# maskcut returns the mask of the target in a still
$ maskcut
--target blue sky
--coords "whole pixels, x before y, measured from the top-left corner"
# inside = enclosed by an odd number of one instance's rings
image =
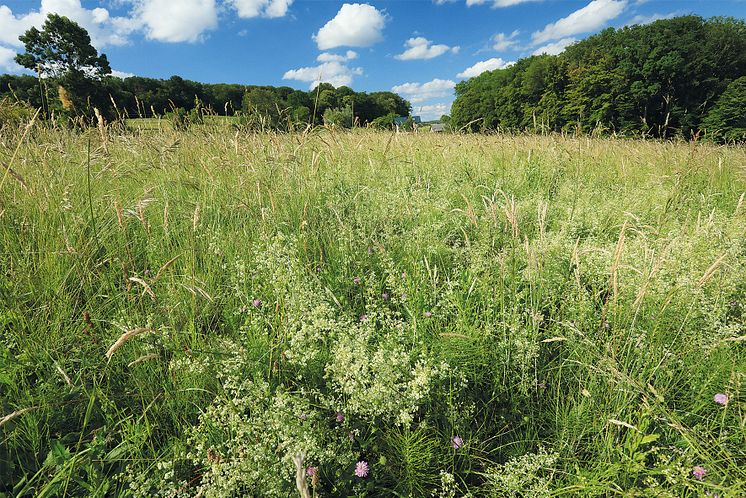
[[[117,73],[168,79],[173,74],[198,81],[273,85],[309,89],[320,79],[337,85],[346,84],[359,91],[393,90],[411,101],[415,112],[428,120],[448,112],[453,98],[453,87],[457,82],[537,52],[559,53],[566,45],[610,26],[618,27],[691,12],[706,17],[721,15],[746,18],[746,2],[739,0],[409,0],[348,3],[335,1],[271,0],[0,0],[0,72],[20,72],[11,59],[20,48],[17,36],[33,25],[40,26],[48,11],[67,15],[88,29],[98,50],[106,53]]]

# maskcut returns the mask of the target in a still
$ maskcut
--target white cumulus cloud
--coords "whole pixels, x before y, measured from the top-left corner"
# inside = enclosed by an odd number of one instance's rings
[[[433,42],[423,37],[409,38],[405,43],[406,50],[402,53],[394,56],[396,59],[403,60],[430,59],[440,56],[447,52],[458,53],[460,46],[450,47],[444,44],[433,44]]]
[[[518,42],[515,38],[520,34],[520,31],[516,30],[509,34],[503,33],[499,33],[493,36],[491,40],[493,44],[493,49],[496,51],[504,51],[509,50],[515,47],[516,48],[519,46]]]
[[[107,9],[101,8],[88,9],[82,6],[80,0],[42,0],[39,10],[32,10],[22,15],[14,15],[11,9],[5,5],[0,5],[0,44],[18,47],[23,46],[17,38],[33,26],[41,29],[48,14],[53,13],[65,16],[79,24],[88,31],[94,46],[98,48],[113,45],[122,45],[128,42],[128,36],[137,29],[137,23],[127,17],[112,17]]]
[[[644,25],[652,23],[656,21],[661,20],[670,19],[678,15],[682,15],[682,11],[677,11],[667,14],[662,14],[656,13],[649,15],[636,15],[625,24],[628,25]]]
[[[435,103],[437,104],[424,105],[414,108],[413,114],[420,116],[423,121],[429,121],[439,119],[443,115],[450,113],[451,103]]]
[[[478,62],[461,72],[456,76],[463,78],[469,78],[477,76],[486,71],[490,71],[498,69],[503,69],[515,63],[511,61],[505,61],[501,58],[492,58],[487,60]]]
[[[392,87],[392,92],[405,96],[410,102],[415,103],[423,102],[432,99],[446,97],[452,95],[455,82],[451,80],[436,79],[422,84],[411,82],[406,83]]]
[[[365,47],[375,44],[383,39],[382,31],[386,22],[386,16],[376,8],[368,4],[350,4],[344,3],[336,16],[324,25],[313,38],[321,51],[341,46]]]
[[[16,51],[10,48],[0,46],[0,70],[11,73],[15,73],[20,72],[21,68],[14,60],[15,54],[16,56]]]
[[[344,54],[334,54],[327,52],[322,53],[318,56],[317,56],[316,60],[320,62],[344,62],[355,59],[359,56],[355,51],[349,50]]]
[[[319,83],[324,82],[330,83],[336,87],[351,85],[354,76],[363,74],[362,68],[351,68],[339,61],[323,62],[317,66],[299,68],[286,71],[283,76],[283,80],[294,80],[306,82],[310,82],[310,89],[315,88]]]
[[[147,38],[164,42],[196,42],[202,39],[204,33],[217,27],[218,23],[217,9],[214,0],[181,0],[177,1],[169,0],[139,0],[136,9],[136,18],[144,24],[144,30]]]
[[[286,15],[289,8],[292,4],[294,0],[230,0],[230,2],[236,10],[240,18],[251,18],[260,16],[272,18],[282,17]]]
[[[557,55],[563,51],[564,51],[566,47],[579,40],[575,38],[570,37],[564,38],[552,43],[549,43],[543,46],[536,49],[531,55],[540,55],[544,54],[553,55]]]
[[[592,0],[589,4],[565,17],[547,25],[541,31],[537,31],[532,34],[532,41],[535,46],[551,41],[570,37],[577,34],[590,32],[599,29],[611,20],[617,17],[627,8],[628,0]]]
[[[114,69],[112,69],[112,71],[111,76],[112,76],[123,79],[135,76],[135,74],[133,73],[121,71]]]

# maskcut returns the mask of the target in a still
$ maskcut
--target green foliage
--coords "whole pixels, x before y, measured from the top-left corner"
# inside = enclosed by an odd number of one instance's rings
[[[381,116],[375,119],[371,122],[371,126],[376,129],[382,130],[391,129],[395,129],[395,119],[398,115],[394,113],[390,113],[383,116]]]
[[[327,108],[323,115],[324,124],[342,128],[351,128],[353,125],[353,116],[352,109],[349,105],[343,108],[337,109]]]
[[[203,125],[178,134],[167,128],[119,135],[113,127],[81,133],[37,125],[21,140],[17,128],[0,128],[0,141],[18,149],[0,185],[0,491],[13,496],[297,496],[293,457],[305,452],[306,482],[315,496],[672,496],[745,495],[743,406],[746,279],[744,148],[722,146],[550,136],[412,135],[401,139],[371,130],[239,134]],[[369,465],[367,478],[354,475],[358,461]],[[707,470],[701,481],[691,473],[697,465]],[[725,406],[713,401],[716,392],[728,395]]]
[[[730,143],[746,141],[746,75],[733,81],[719,98],[704,120],[702,125],[713,139]]]
[[[573,45],[557,56],[535,56],[520,60],[510,67],[485,73],[457,85],[452,114],[454,127],[472,131],[487,130],[574,131],[585,133],[609,131],[627,135],[667,137],[676,136],[693,137],[704,127],[703,119],[731,82],[746,75],[746,22],[729,18],[713,18],[706,20],[696,16],[683,16],[651,23],[606,30]]]
[[[8,98],[0,98],[0,128],[7,127],[10,129],[16,129],[21,125],[31,120],[34,114],[34,110],[28,105],[21,101],[12,101]]]
[[[43,75],[60,78],[64,81],[68,78],[84,75],[87,77],[100,78],[112,72],[105,54],[99,55],[91,43],[90,37],[86,30],[66,17],[51,13],[47,17],[41,31],[33,26],[18,38],[25,46],[26,53],[17,55],[15,59],[17,63],[33,71],[39,70]]]

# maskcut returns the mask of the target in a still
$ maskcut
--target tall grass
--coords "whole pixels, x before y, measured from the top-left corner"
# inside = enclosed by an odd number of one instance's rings
[[[746,495],[744,318],[746,314],[746,150],[697,144],[531,136],[429,135],[322,131],[300,134],[245,134],[219,128],[78,133],[34,127],[27,135],[6,128],[0,135],[0,383],[0,496],[290,496],[297,493],[295,457],[304,454],[310,493],[321,496],[730,496]],[[353,474],[358,461],[370,464],[367,478]],[[713,401],[718,392],[729,397],[725,406]]]

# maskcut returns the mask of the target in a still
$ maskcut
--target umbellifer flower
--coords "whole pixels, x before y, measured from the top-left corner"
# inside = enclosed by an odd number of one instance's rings
[[[715,394],[714,399],[715,403],[719,404],[723,406],[727,405],[729,399],[727,395],[722,393],[719,393]]]
[[[707,471],[704,467],[700,466],[695,466],[692,471],[692,476],[693,474],[694,478],[701,481],[707,473]]]
[[[369,472],[369,466],[367,462],[365,461],[358,461],[354,472],[356,476],[360,478],[364,478],[368,476]]]
[[[455,436],[451,438],[451,446],[455,449],[460,449],[463,445],[463,439],[458,435]]]

